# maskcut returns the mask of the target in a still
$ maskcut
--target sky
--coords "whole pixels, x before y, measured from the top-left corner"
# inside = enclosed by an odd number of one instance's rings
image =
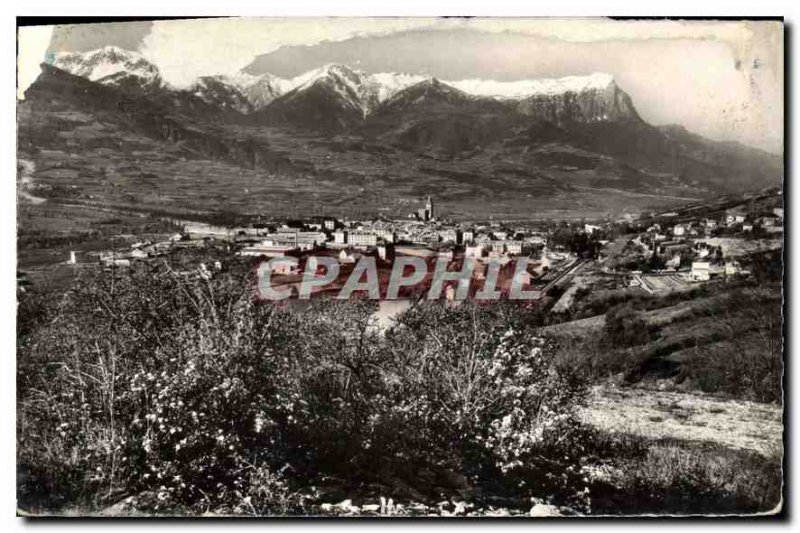
[[[186,86],[199,75],[232,73],[244,68],[253,73],[267,72],[287,78],[331,62],[341,62],[368,72],[390,71],[428,74],[446,80],[477,78],[504,81],[608,72],[629,95],[643,118],[653,124],[681,124],[690,130],[715,140],[735,140],[776,153],[783,152],[783,29],[777,22],[705,21],[614,21],[606,19],[396,18],[226,18],[53,26],[48,33],[40,28],[38,36],[20,34],[20,87],[36,78],[37,66],[48,54],[90,50],[111,44],[139,52],[158,66],[166,80],[177,86]]]

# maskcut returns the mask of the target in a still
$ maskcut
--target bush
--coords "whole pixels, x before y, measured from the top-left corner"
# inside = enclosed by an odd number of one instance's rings
[[[624,304],[612,308],[606,313],[603,333],[605,342],[608,346],[616,348],[621,348],[641,345],[649,341],[648,327],[643,317],[638,313],[628,304]]]
[[[706,307],[698,316],[707,317],[708,324],[702,330],[702,334],[696,334],[687,340],[694,343],[685,349],[684,373],[703,391],[729,394],[738,398],[764,402],[780,402],[782,398],[783,357],[782,304],[780,285],[762,282],[748,283],[736,287],[713,305]]]
[[[454,309],[433,305],[415,307],[402,317],[400,329],[390,337],[392,370],[391,409],[404,417],[407,423],[426,431],[418,446],[443,455],[433,462],[451,463],[450,468],[465,469],[478,456],[487,454],[492,464],[504,472],[528,465],[554,435],[569,441],[574,411],[583,393],[582,383],[570,368],[557,366],[552,348],[499,308],[483,308],[466,304]]]
[[[686,443],[679,445],[667,443],[652,443],[644,454],[636,454],[619,462],[601,475],[602,481],[593,486],[593,509],[599,513],[619,514],[638,513],[703,514],[736,514],[773,511],[781,500],[781,466],[779,461],[747,452],[724,449],[703,449],[696,444]]]
[[[73,503],[101,508],[133,493],[140,504],[155,512],[224,512],[254,514],[289,514],[306,512],[314,491],[306,485],[324,475],[336,475],[357,484],[376,482],[398,487],[397,479],[432,499],[440,486],[459,489],[504,474],[539,479],[531,473],[545,464],[550,478],[557,478],[576,458],[564,458],[571,434],[573,410],[583,394],[580,381],[553,360],[552,351],[508,310],[467,305],[452,310],[437,303],[412,308],[393,331],[383,334],[373,326],[374,303],[314,301],[303,310],[253,303],[245,265],[228,265],[209,280],[174,272],[168,265],[137,264],[124,273],[100,273],[79,282],[53,309],[43,324],[32,323],[21,340],[18,369],[20,504],[54,509]]]

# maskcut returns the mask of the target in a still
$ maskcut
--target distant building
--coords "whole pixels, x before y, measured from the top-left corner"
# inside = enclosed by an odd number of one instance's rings
[[[456,243],[458,240],[458,235],[455,229],[448,229],[444,230],[438,232],[439,236],[443,242],[449,242]]]
[[[470,258],[479,258],[483,257],[484,253],[484,249],[483,245],[467,245],[465,251],[465,257]]]
[[[283,257],[294,254],[299,250],[296,246],[275,244],[271,241],[268,240],[242,249],[239,254],[244,256]]]
[[[685,235],[686,231],[686,226],[682,224],[676,224],[673,228],[673,235],[676,236],[681,236]]]
[[[589,234],[593,234],[594,232],[599,230],[602,229],[601,226],[589,224],[584,224],[584,232]]]
[[[745,275],[749,274],[749,271],[742,269],[738,261],[727,261],[725,264],[725,275],[728,276],[741,275]]]
[[[711,266],[710,262],[704,261],[693,261],[692,264],[691,276],[692,280],[697,281],[708,281],[710,278],[711,270]]]
[[[416,211],[416,218],[421,221],[426,222],[431,221],[435,219],[435,215],[433,201],[429,195],[424,208],[421,208]]]
[[[195,239],[213,238],[228,239],[231,237],[231,230],[224,227],[198,223],[196,224],[190,224],[185,226],[184,231],[190,238]]]
[[[461,233],[461,237],[460,244],[468,244],[473,242],[475,238],[475,236],[474,231],[470,230],[465,230]]]
[[[394,232],[390,229],[375,229],[373,231],[377,237],[383,240],[388,243],[394,243],[396,240],[396,236]]]
[[[272,233],[267,236],[272,242],[278,245],[301,247],[308,249],[324,244],[327,240],[326,234],[320,231],[301,231],[297,229],[283,229],[277,232]]]
[[[539,234],[533,234],[525,238],[525,241],[530,244],[537,245],[546,245],[547,241],[546,236]]]
[[[522,253],[523,245],[521,241],[506,241],[505,246],[506,244],[506,253],[510,255],[521,255]]]
[[[780,222],[776,217],[770,216],[763,216],[758,219],[759,225],[764,228],[777,226]]]
[[[393,244],[386,244],[377,246],[378,255],[381,260],[388,261],[393,261],[395,257],[395,249]]]
[[[375,233],[369,232],[360,231],[356,231],[349,234],[347,240],[348,244],[356,246],[376,246],[377,244],[378,237]]]
[[[346,244],[347,242],[347,232],[341,231],[337,231],[333,233],[334,243],[337,244]]]
[[[726,211],[724,220],[727,226],[731,226],[737,224],[745,222],[746,217],[745,213],[739,210],[735,209],[731,209]]]
[[[433,202],[430,196],[428,196],[425,208],[426,216],[425,220],[427,221],[434,220],[435,218],[434,207]]]

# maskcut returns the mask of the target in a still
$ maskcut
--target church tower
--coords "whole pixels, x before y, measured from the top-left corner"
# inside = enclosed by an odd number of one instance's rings
[[[434,208],[433,203],[430,196],[428,196],[425,208],[426,220],[432,220],[434,217]]]

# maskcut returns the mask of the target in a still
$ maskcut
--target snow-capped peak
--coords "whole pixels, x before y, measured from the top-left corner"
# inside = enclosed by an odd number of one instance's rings
[[[471,79],[443,82],[475,96],[482,96],[506,99],[518,99],[541,95],[550,96],[571,92],[578,93],[591,90],[599,90],[606,89],[615,82],[612,75],[604,73],[596,73],[586,76],[572,76],[554,79],[536,79],[507,82],[502,82],[491,80]]]
[[[92,81],[99,81],[110,76],[125,74],[136,76],[149,83],[161,83],[161,77],[158,68],[147,60],[139,53],[113,46],[106,47],[86,52],[62,53],[56,55],[53,62],[54,66],[78,76],[86,78]]]
[[[430,78],[424,75],[402,73],[384,72],[370,75],[371,80],[378,86],[378,100],[382,102],[390,98],[395,94],[413,85],[414,85]]]
[[[288,79],[268,74],[255,75],[242,71],[231,74],[223,74],[199,77],[190,90],[202,93],[201,97],[215,101],[222,97],[220,84],[230,86],[230,92],[242,95],[248,101],[241,105],[237,103],[233,108],[258,110],[277,98],[294,90],[303,90],[322,80],[345,101],[366,115],[379,104],[411,86],[434,78],[420,74],[385,72],[369,74],[342,64],[330,63]],[[150,87],[166,87],[157,67],[139,53],[114,46],[108,46],[88,52],[62,53],[55,55],[53,65],[72,74],[110,85],[118,85],[135,75],[136,83]],[[584,76],[571,76],[554,79],[534,79],[504,82],[482,79],[442,80],[441,83],[473,96],[510,100],[518,100],[541,95],[547,96],[607,89],[615,84],[611,74],[595,73]],[[208,86],[209,81],[213,82],[214,88]],[[233,93],[234,100],[240,99]]]
[[[322,78],[331,76],[343,81],[362,102],[361,106],[365,110],[392,97],[399,92],[411,86],[433,78],[425,75],[417,74],[386,72],[367,74],[341,64],[329,64],[273,85],[281,88],[285,92],[299,88],[307,87]],[[444,80],[440,82],[474,96],[502,99],[521,99],[533,96],[546,95],[550,96],[572,92],[577,93],[594,90],[602,90],[614,85],[613,75],[604,73],[596,73],[584,76],[571,76],[554,79],[534,79],[506,82],[480,79]]]
[[[362,73],[349,69],[351,68],[338,64],[328,64],[323,66],[309,71],[287,80],[287,86],[292,90],[298,88],[304,88],[309,86],[321,79],[328,78],[342,78],[349,81],[353,84],[357,84],[360,80],[358,75]]]
[[[365,116],[377,102],[378,86],[364,73],[344,65],[335,63],[326,65],[295,77],[288,81],[287,85],[294,90],[301,91],[317,84],[322,83],[338,94],[339,98],[351,106],[359,110]]]

